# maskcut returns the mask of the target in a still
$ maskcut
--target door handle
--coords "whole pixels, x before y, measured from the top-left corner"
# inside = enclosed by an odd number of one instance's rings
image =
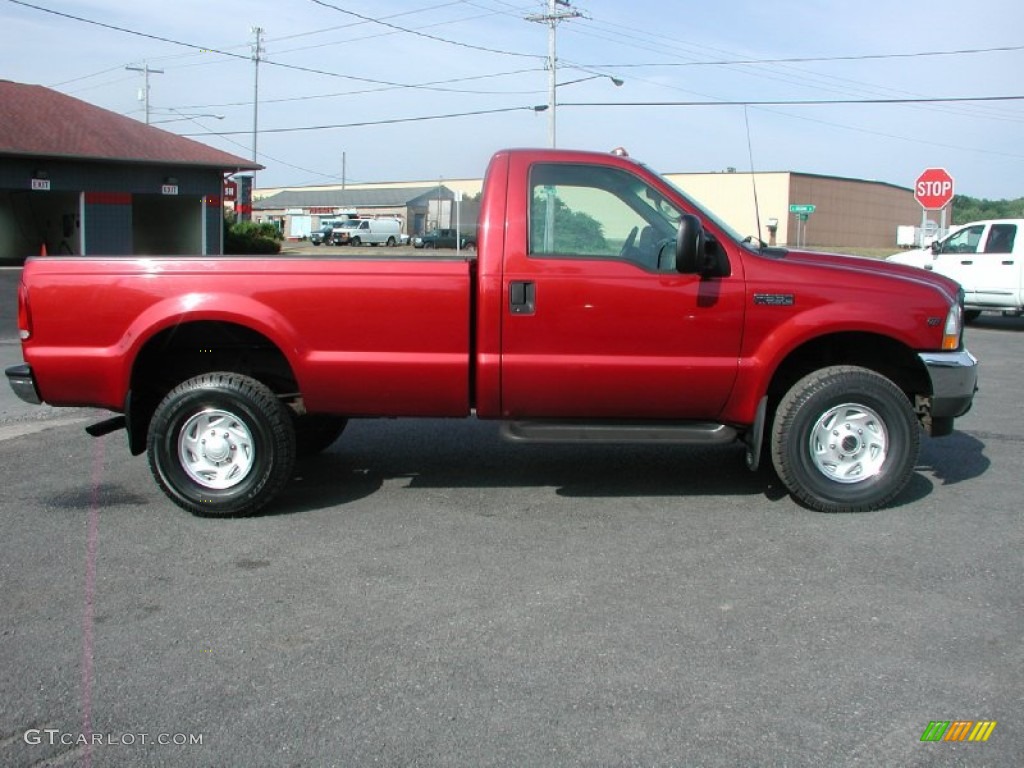
[[[510,311],[513,314],[524,315],[531,315],[535,313],[536,288],[534,281],[512,281],[509,285],[509,299]]]
[[[963,265],[971,265],[973,264],[973,260],[962,260],[961,263]]]
[[[1004,265],[1008,265],[1006,266],[1012,265],[1015,263],[1012,259],[1007,261],[1002,261],[1001,264]]]

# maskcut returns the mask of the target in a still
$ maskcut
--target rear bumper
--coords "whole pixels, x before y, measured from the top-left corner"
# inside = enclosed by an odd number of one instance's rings
[[[7,368],[5,372],[12,389],[19,398],[28,403],[37,405],[42,403],[30,366],[25,363]]]
[[[970,410],[977,387],[977,376],[978,360],[965,349],[957,352],[923,353],[919,356],[925,365],[932,382],[932,392],[930,412],[933,419],[951,419],[965,414]]]

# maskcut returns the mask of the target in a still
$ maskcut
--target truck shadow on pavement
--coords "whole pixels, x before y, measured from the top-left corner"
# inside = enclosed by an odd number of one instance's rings
[[[495,425],[470,422],[367,422],[351,424],[343,437],[324,454],[298,462],[292,483],[265,514],[287,514],[343,504],[372,496],[386,484],[397,480],[410,489],[481,489],[554,488],[558,496],[570,498],[602,498],[666,496],[756,495],[765,493],[765,472],[751,473],[744,465],[742,445],[697,448],[688,446],[554,445],[512,445],[499,439]]]
[[[511,489],[554,488],[558,497],[586,499],[641,497],[749,497],[775,503],[789,497],[770,465],[752,473],[745,467],[743,446],[737,444],[717,447],[590,445],[511,445],[499,439],[494,425],[471,422],[354,422],[341,440],[321,455],[301,461],[284,493],[262,515],[283,515],[347,504],[371,497],[389,483],[400,482],[410,489]],[[920,459],[911,482],[893,506],[903,506],[931,495],[936,485],[953,485],[981,475],[990,465],[983,453],[984,443],[963,432],[938,440],[924,439]]]

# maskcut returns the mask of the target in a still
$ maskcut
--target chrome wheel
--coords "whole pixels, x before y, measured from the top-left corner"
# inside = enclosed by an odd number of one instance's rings
[[[910,481],[919,452],[920,427],[908,395],[891,380],[875,371],[857,366],[830,366],[810,373],[795,383],[781,399],[776,409],[772,431],[771,453],[773,464],[781,480],[797,500],[816,510],[827,512],[856,512],[880,509],[893,501]]]
[[[229,411],[217,409],[206,409],[190,417],[181,428],[177,441],[179,459],[182,467],[190,478],[203,487],[216,490],[230,489],[244,480],[252,469],[255,458],[254,440],[248,426],[237,416]]]
[[[882,470],[888,452],[889,438],[885,423],[876,411],[864,405],[853,403],[846,403],[832,407],[820,416],[809,434],[809,449],[813,464],[817,470],[830,479],[840,483],[849,484],[859,483],[874,477]]]

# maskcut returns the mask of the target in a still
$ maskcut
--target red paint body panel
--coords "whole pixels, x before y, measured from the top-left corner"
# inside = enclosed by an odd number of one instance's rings
[[[464,416],[469,410],[469,361],[471,284],[469,263],[460,260],[218,259],[134,259],[32,259],[24,271],[34,323],[32,338],[24,344],[25,358],[35,372],[44,400],[55,405],[93,405],[117,410],[123,407],[133,361],[144,342],[161,330],[182,322],[212,320],[236,323],[262,333],[280,349],[292,367],[309,410],[364,415],[413,415]]]
[[[474,407],[481,418],[714,419],[738,425],[750,424],[774,372],[789,352],[822,335],[852,331],[877,334],[917,351],[941,349],[942,322],[956,296],[957,284],[923,272],[872,261],[794,253],[775,258],[752,252],[658,176],[625,157],[553,150],[506,150],[493,157],[484,184],[476,265],[454,258],[155,258],[151,259],[57,258],[29,260],[24,275],[33,328],[23,348],[44,400],[55,405],[87,405],[122,410],[137,355],[146,341],[162,330],[192,320],[226,321],[248,327],[269,339],[289,362],[309,411],[372,416],[466,416]],[[642,180],[680,210],[698,215],[725,255],[729,274],[714,278],[650,271],[621,260],[529,255],[529,169],[536,163],[607,166]],[[510,312],[511,283],[518,281],[536,285],[537,312],[524,317]],[[790,305],[755,302],[758,294],[791,296]]]

